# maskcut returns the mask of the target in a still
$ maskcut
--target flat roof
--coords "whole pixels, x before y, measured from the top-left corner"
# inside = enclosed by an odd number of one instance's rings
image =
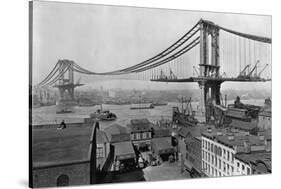
[[[243,130],[250,131],[255,128],[256,128],[258,123],[256,122],[258,121],[253,121],[253,120],[249,122],[236,119],[232,119],[231,123],[230,124],[231,127],[237,128]]]
[[[140,132],[151,131],[151,128],[155,125],[149,121],[149,120],[145,118],[146,119],[132,119],[130,123],[130,124],[127,125],[128,128],[130,132]]]

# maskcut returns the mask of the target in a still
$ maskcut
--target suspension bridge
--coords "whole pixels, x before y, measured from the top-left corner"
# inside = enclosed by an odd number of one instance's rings
[[[49,74],[37,86],[48,86],[58,87],[61,99],[69,98],[74,100],[74,88],[82,85],[80,82],[74,83],[74,72],[81,74],[93,75],[102,77],[106,76],[111,77],[135,80],[148,80],[154,82],[164,82],[168,83],[179,82],[197,82],[201,90],[201,97],[200,102],[202,111],[205,112],[206,103],[209,99],[213,101],[217,104],[221,103],[220,89],[222,82],[265,82],[271,80],[271,38],[244,33],[223,27],[212,22],[201,19],[189,30],[175,42],[163,51],[144,61],[122,69],[99,73],[79,66],[76,62],[69,60],[59,60]]]

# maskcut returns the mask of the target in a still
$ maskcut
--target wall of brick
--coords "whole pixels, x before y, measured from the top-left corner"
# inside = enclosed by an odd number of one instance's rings
[[[61,165],[51,166],[41,167],[37,168],[33,168],[33,187],[56,187],[57,185],[57,178],[61,175],[67,175],[69,178],[69,184],[70,186],[77,185],[86,185],[90,184],[90,163],[88,162],[83,162],[81,163],[77,163]]]

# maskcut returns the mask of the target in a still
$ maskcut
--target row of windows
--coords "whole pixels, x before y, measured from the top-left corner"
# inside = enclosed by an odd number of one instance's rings
[[[241,172],[239,171],[240,169],[240,165],[241,165],[241,169],[243,173],[245,170],[245,165],[243,164],[240,164],[240,162],[237,162],[237,172]],[[246,170],[247,170],[247,175],[251,174],[250,173],[250,169],[248,166]]]
[[[222,172],[228,175],[233,175],[234,173],[234,166],[232,166],[224,162],[222,163],[224,164],[219,164],[219,167],[217,168],[213,168],[215,167],[209,166],[211,165],[203,161],[202,163],[203,169],[206,172],[210,175],[215,176],[222,176],[219,174],[218,173]]]
[[[225,149],[222,149],[221,147],[214,145],[214,144],[207,141],[203,141],[202,144],[202,148],[206,150],[209,151],[213,152],[214,153],[218,156],[222,157],[228,161],[229,161],[233,162],[234,160],[234,154],[231,152]],[[203,153],[202,156],[204,156],[204,151],[203,149]]]
[[[150,138],[150,133],[148,132],[144,133],[136,133],[132,134],[133,138],[133,140],[143,139]]]

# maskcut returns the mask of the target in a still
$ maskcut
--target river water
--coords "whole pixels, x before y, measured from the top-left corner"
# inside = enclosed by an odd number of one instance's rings
[[[131,110],[129,105],[109,105],[105,104],[102,106],[104,110],[105,109],[109,110],[117,115],[117,119],[115,121],[101,122],[101,127],[105,128],[112,124],[117,123],[124,126],[128,124],[132,118],[133,119],[146,118],[153,122],[155,122],[163,118],[168,119],[172,119],[172,107],[177,106],[181,109],[181,104],[174,102],[170,102],[165,106],[157,106],[153,109],[141,109]],[[100,106],[84,107],[76,106],[73,113],[61,114],[56,114],[56,106],[43,106],[45,107],[33,108],[32,111],[32,125],[47,124],[53,124],[60,123],[63,119],[66,123],[83,122],[85,118],[89,117],[90,113],[94,112],[101,107]],[[259,100],[242,100],[243,103],[257,105],[262,106],[264,102],[264,98]],[[198,106],[198,102],[193,102],[192,105],[193,109],[196,110]],[[234,100],[228,102],[228,104],[233,104]]]

